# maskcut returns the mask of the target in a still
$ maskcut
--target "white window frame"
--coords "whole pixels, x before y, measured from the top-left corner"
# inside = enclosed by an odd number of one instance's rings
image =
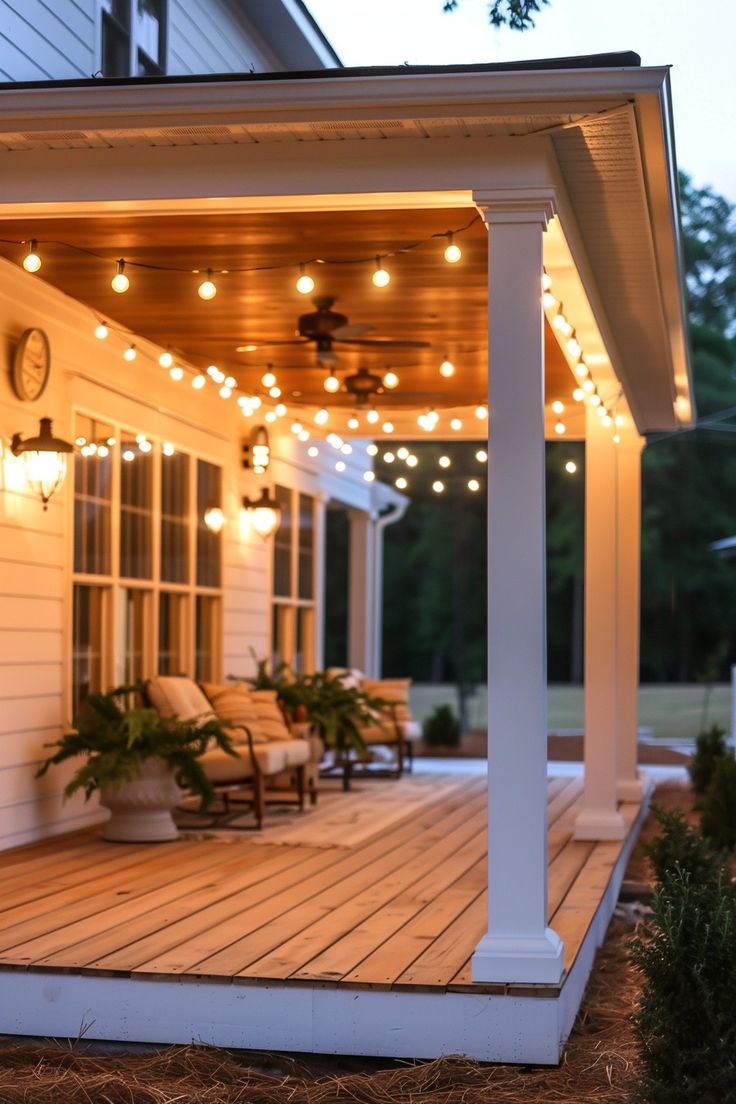
[[[102,74],[103,61],[102,44],[103,9],[102,0],[96,0],[94,7],[94,43],[95,70],[98,74]],[[128,0],[130,7],[130,38],[127,77],[137,76],[137,61],[138,43],[136,37],[136,10],[137,0]],[[163,0],[164,8],[162,24],[163,44],[163,61],[162,76],[170,73],[170,42],[171,0]]]
[[[299,669],[302,674],[315,671],[317,648],[318,579],[317,496],[311,492],[278,484],[280,489],[289,492],[292,524],[290,555],[290,596],[282,596],[275,593],[274,547],[271,551],[271,616],[269,622],[269,654],[273,663],[283,661],[296,670],[297,652],[297,622],[299,610],[308,611],[309,623],[302,642],[303,648]],[[299,496],[310,498],[312,507],[312,598],[306,599],[298,597],[299,569]],[[283,644],[277,657],[274,652],[275,644],[272,622],[277,615],[280,621]]]

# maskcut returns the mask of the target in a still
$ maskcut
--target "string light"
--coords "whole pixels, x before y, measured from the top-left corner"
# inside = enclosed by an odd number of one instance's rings
[[[121,457],[123,461],[130,462],[135,459],[135,455],[134,451],[130,449],[125,449],[122,453]]]
[[[348,419],[347,425],[349,429],[354,430],[358,429],[360,425],[359,419],[354,415]]]
[[[593,393],[590,397],[590,403],[592,406],[597,408],[601,406],[602,401],[600,397],[597,393]]]
[[[607,416],[606,412],[605,407],[599,399],[599,404],[596,404],[596,415],[603,420]]]
[[[475,454],[476,460],[481,463],[486,463],[488,458],[487,452],[483,449],[479,449]]]
[[[366,420],[371,424],[376,424],[379,420],[379,413],[375,408],[371,408],[366,414]]]
[[[577,465],[574,461],[570,460],[565,463],[565,471],[570,474],[574,474],[577,470]]]
[[[170,368],[173,364],[173,357],[171,353],[168,348],[160,354],[159,358],[159,363],[161,367],[165,368]]]
[[[184,377],[184,370],[181,366],[175,365],[169,371],[170,378],[175,382],[180,382]]]
[[[387,421],[382,424],[382,431],[386,434],[390,434],[394,432],[394,427],[393,422]]]
[[[175,446],[170,442],[165,442],[162,447],[162,451],[165,456],[169,457],[174,455],[175,451]]]
[[[562,310],[562,304],[560,304],[557,312],[553,318],[552,325],[560,332],[567,337],[571,335],[573,331],[573,328],[566,318]]]
[[[564,435],[566,432],[566,425],[562,421],[558,421],[554,426],[555,432],[559,435]]]
[[[261,384],[267,389],[276,386],[277,378],[273,371],[270,368],[261,378]]]
[[[346,464],[342,460],[338,460],[335,464],[336,471],[340,472],[344,472],[346,469]]]
[[[42,265],[42,261],[37,251],[37,239],[31,239],[28,251],[22,262],[24,268],[27,272],[32,273],[38,272]]]
[[[451,458],[445,455],[440,456],[438,463],[440,467],[445,468],[449,468],[451,464]]]
[[[614,434],[612,439],[614,444],[619,444],[621,440],[621,436],[617,433],[615,434]]]
[[[447,358],[441,363],[439,370],[440,375],[446,378],[451,378],[455,373],[455,365]]]
[[[389,452],[384,453],[383,457],[383,461],[388,464],[392,464],[395,460],[395,456],[393,452],[387,451]]]
[[[292,434],[298,435],[303,429],[303,425],[299,422],[295,422],[290,426]]]
[[[217,288],[212,279],[213,273],[211,269],[207,269],[206,274],[206,279],[198,286],[198,294],[201,299],[208,301],[212,300],[217,295]]]
[[[432,490],[436,493],[442,493],[445,489],[445,484],[440,480],[435,480],[432,484]]]
[[[152,446],[151,442],[144,438],[139,444],[139,449],[142,454],[149,454],[152,450]]]
[[[584,392],[581,388],[577,388],[572,392],[572,396],[575,402],[582,402],[584,398]]]
[[[100,322],[96,327],[94,332],[96,338],[100,340],[104,340],[108,337],[109,333],[109,328],[103,323],[105,322]]]
[[[450,422],[450,426],[453,431],[460,431],[462,428],[462,420],[458,418],[453,418]]]
[[[604,414],[601,419],[601,424],[605,427],[610,427],[613,423],[613,419],[608,414]]]
[[[416,455],[411,454],[407,457],[406,462],[407,466],[411,468],[415,468],[418,464],[418,459]]]
[[[369,456],[373,457],[377,455],[378,451],[378,446],[371,442],[366,448],[366,452]]]
[[[302,429],[300,433],[298,434],[298,438],[303,444],[310,439],[311,435],[308,430]]]
[[[351,455],[353,451],[352,447],[349,443],[345,442],[340,445],[340,451],[345,455]]]
[[[582,385],[582,390],[588,394],[592,393],[595,389],[595,385],[591,379],[587,377],[584,381]]]
[[[480,488],[480,484],[478,480],[472,477],[467,483],[468,489],[473,492],[477,492]]]
[[[405,446],[401,446],[397,451],[396,456],[401,460],[406,460],[409,454],[409,450]]]
[[[366,470],[363,474],[363,480],[369,483],[375,481],[375,473],[371,470]]]
[[[380,256],[376,256],[376,268],[373,274],[372,279],[373,284],[378,288],[385,288],[390,282],[390,273],[383,267]]]
[[[567,341],[567,349],[570,354],[575,357],[579,357],[582,353],[582,349],[575,335],[575,330]]]
[[[308,456],[312,458],[316,458],[319,454],[319,448],[316,446],[310,446],[307,452]]]
[[[553,295],[549,291],[545,291],[542,296],[543,305],[546,309],[550,310],[556,305],[557,301]]]
[[[201,372],[192,379],[192,387],[196,390],[201,390],[206,384],[206,378]]]
[[[542,288],[545,292],[549,291],[552,285],[552,281],[550,275],[547,273],[546,268],[543,268],[542,283]]]
[[[272,410],[268,410],[264,416],[264,420],[269,423],[272,423],[276,421],[277,417],[276,413]]]
[[[340,381],[333,371],[331,370],[329,375],[324,379],[323,386],[326,391],[330,393],[336,393],[340,388]]]
[[[408,480],[403,476],[399,476],[395,481],[395,485],[398,489],[403,490],[407,489],[408,484]]]
[[[445,249],[444,254],[445,260],[449,263],[453,264],[459,262],[462,256],[462,252],[459,246],[454,243],[454,233],[450,231],[447,234],[448,243]]]
[[[279,417],[285,416],[287,412],[287,406],[283,403],[278,403],[274,409],[275,414]]]
[[[589,375],[589,370],[583,359],[582,360],[582,356],[574,368],[576,375],[582,379],[585,378]]]
[[[124,352],[123,356],[125,360],[131,362],[135,360],[137,356],[137,353],[135,344],[131,344]]]
[[[300,274],[296,282],[296,290],[301,294],[305,295],[311,293],[314,289],[315,283],[312,277],[308,274],[306,272],[305,264],[300,263],[299,268],[299,272]]]
[[[476,418],[480,420],[487,419],[488,415],[488,408],[485,404],[481,404],[476,407],[475,414]]]
[[[130,285],[129,279],[125,272],[125,261],[121,259],[116,262],[116,273],[113,277],[111,283],[112,290],[121,294],[127,291]]]
[[[314,422],[318,425],[323,425],[327,423],[329,416],[328,412],[325,408],[321,408],[315,413],[314,418]]]
[[[393,370],[389,370],[383,377],[383,383],[386,388],[393,389],[397,387],[400,381],[398,375]]]
[[[276,385],[269,388],[269,396],[275,399],[280,398],[282,394],[282,391],[280,387]]]
[[[219,389],[219,394],[221,398],[226,399],[230,398],[232,395],[232,389],[225,384]]]
[[[233,390],[237,385],[237,380],[232,376],[227,376],[224,381],[225,385]]]
[[[552,404],[552,411],[557,414],[560,414],[564,412],[564,404],[559,400],[555,400]]]

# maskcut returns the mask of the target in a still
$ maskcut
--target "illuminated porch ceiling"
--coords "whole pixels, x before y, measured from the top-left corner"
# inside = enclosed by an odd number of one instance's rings
[[[98,217],[5,220],[0,225],[0,237],[14,242],[37,238],[42,267],[37,276],[91,307],[90,328],[100,319],[129,329],[131,341],[143,336],[197,370],[216,364],[245,394],[265,393],[261,378],[271,364],[286,402],[316,408],[326,405],[354,409],[357,401],[344,390],[345,378],[364,368],[380,377],[391,369],[399,378],[399,386],[376,397],[376,408],[397,411],[466,407],[485,402],[487,383],[487,232],[474,207],[452,209],[164,215],[108,214]],[[314,311],[311,299],[317,295],[333,296],[333,309],[347,316],[350,327],[366,327],[359,340],[387,339],[427,343],[420,349],[335,342],[333,367],[343,389],[330,395],[323,387],[331,361],[321,362],[315,344],[269,344],[294,339],[299,315]],[[575,381],[552,330],[546,322],[546,400],[569,403]],[[316,284],[313,293],[304,296],[295,289],[301,263],[317,258],[326,262],[306,265]],[[112,290],[110,282],[122,257],[131,286],[123,295]],[[444,259],[448,231],[463,228],[454,238],[463,255],[452,265]],[[372,280],[378,254],[391,277],[388,287],[377,289]],[[218,294],[206,302],[197,293],[210,267]],[[0,255],[20,263],[25,249],[0,242]],[[451,379],[440,374],[440,366],[448,357],[456,369]],[[237,352],[241,345],[256,345],[251,351]]]

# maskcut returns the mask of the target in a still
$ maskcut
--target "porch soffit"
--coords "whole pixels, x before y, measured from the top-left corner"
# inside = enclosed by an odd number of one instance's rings
[[[658,267],[650,210],[652,169],[667,177],[668,129],[664,119],[662,149],[650,152],[648,180],[641,175],[640,135],[621,109],[627,101],[659,102],[664,70],[617,70],[475,74],[281,81],[249,86],[247,100],[238,84],[95,88],[93,105],[87,88],[55,90],[52,111],[40,111],[44,91],[0,91],[6,125],[0,128],[0,157],[17,173],[25,156],[45,158],[50,169],[63,150],[67,169],[71,150],[109,150],[125,157],[127,149],[159,147],[203,147],[216,173],[217,147],[259,146],[259,163],[269,148],[295,151],[294,173],[299,174],[302,155],[319,143],[326,172],[334,149],[344,173],[347,150],[354,147],[357,162],[389,164],[370,150],[390,150],[394,141],[403,139],[402,166],[415,142],[423,164],[431,141],[440,153],[466,140],[475,157],[474,172],[484,161],[477,143],[488,142],[489,170],[500,154],[513,166],[512,148],[524,159],[531,141],[548,143],[561,169],[591,268],[622,357],[616,368],[632,397],[640,430],[674,427],[675,375],[680,395],[688,391],[689,377],[684,347],[681,305],[669,303],[669,329],[663,324],[662,275]],[[379,322],[380,331],[408,337],[418,323],[405,309],[401,319],[386,313]],[[339,305],[354,319],[371,322],[360,302],[356,308],[343,293]],[[465,349],[481,338],[467,322],[457,324],[466,334]],[[378,235],[387,241],[397,227],[383,211],[384,230]],[[663,222],[676,239],[676,211],[670,210]],[[390,174],[392,190],[400,190],[401,171]],[[454,187],[446,166],[440,188]],[[35,224],[25,223],[25,236],[39,236]],[[254,314],[265,319],[269,311],[264,303]],[[231,179],[217,182],[230,194]],[[362,225],[367,213],[350,216]],[[123,243],[114,245],[118,256],[124,255]],[[74,282],[63,285],[75,295]],[[2,236],[14,236],[7,225]],[[459,189],[470,182],[456,180]]]

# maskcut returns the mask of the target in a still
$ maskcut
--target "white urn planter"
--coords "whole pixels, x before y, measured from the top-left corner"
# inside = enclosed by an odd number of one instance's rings
[[[103,838],[109,841],[122,842],[163,842],[177,839],[179,834],[170,811],[180,802],[182,792],[176,782],[174,772],[163,759],[149,758],[142,762],[141,777],[113,786],[102,787],[100,794],[101,804],[110,810],[111,816],[103,828]]]

